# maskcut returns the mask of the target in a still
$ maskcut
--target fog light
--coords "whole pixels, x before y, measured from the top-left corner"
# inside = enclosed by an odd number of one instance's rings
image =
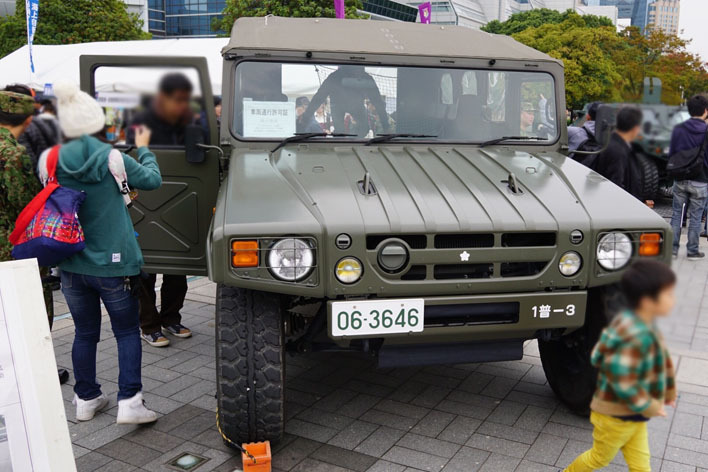
[[[345,257],[338,262],[336,266],[335,275],[339,281],[345,284],[351,284],[357,281],[362,277],[363,269],[361,262],[357,259],[353,257]]]
[[[581,257],[578,253],[570,251],[562,255],[559,261],[559,271],[565,276],[572,276],[576,274],[580,269],[582,265],[582,261]]]

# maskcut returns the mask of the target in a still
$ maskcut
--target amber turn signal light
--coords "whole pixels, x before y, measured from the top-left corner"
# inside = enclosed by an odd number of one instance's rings
[[[257,267],[259,264],[258,245],[258,241],[246,241],[240,240],[232,242],[232,266],[240,268],[249,267]]]
[[[661,234],[657,233],[645,233],[640,235],[639,256],[658,256],[661,251],[661,245],[662,239]]]

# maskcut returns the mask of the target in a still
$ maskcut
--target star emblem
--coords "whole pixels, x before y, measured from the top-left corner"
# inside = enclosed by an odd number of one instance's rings
[[[469,261],[470,255],[467,251],[462,251],[464,252],[460,253],[460,259],[462,262],[466,262]]]

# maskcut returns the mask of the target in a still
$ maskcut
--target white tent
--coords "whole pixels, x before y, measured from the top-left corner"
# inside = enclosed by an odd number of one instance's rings
[[[64,45],[33,45],[35,73],[30,72],[28,45],[26,45],[0,60],[0,87],[15,83],[27,84],[39,90],[44,89],[44,85],[65,81],[79,83],[79,56],[84,55],[129,55],[152,56],[203,56],[207,59],[213,91],[218,96],[221,92],[221,86],[223,61],[220,50],[228,43],[228,38],[207,38],[203,39],[177,39],[87,43]],[[136,74],[125,68],[115,69],[115,89],[123,88],[119,84],[133,84],[136,90],[142,88],[136,82]],[[149,81],[154,87],[155,81]]]

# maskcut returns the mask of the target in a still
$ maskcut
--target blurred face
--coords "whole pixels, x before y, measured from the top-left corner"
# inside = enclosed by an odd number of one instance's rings
[[[641,126],[638,125],[630,130],[628,133],[628,138],[629,136],[630,141],[632,141],[638,138],[641,133]]]
[[[296,107],[296,113],[297,117],[299,117],[305,112],[306,108],[306,106],[300,106]]]
[[[168,121],[175,122],[179,120],[190,112],[190,106],[191,94],[185,90],[177,90],[170,94],[160,93],[158,96],[158,102],[161,115]]]
[[[219,104],[215,106],[215,113],[217,118],[220,118],[221,116],[222,109],[222,105],[220,104]]]
[[[527,128],[533,124],[534,118],[534,113],[531,111],[523,110],[521,113],[521,125],[523,128]]]
[[[653,314],[658,317],[664,317],[669,315],[675,306],[675,285],[667,287],[660,291],[656,298],[649,297],[645,297],[641,300],[637,311],[642,311]]]

